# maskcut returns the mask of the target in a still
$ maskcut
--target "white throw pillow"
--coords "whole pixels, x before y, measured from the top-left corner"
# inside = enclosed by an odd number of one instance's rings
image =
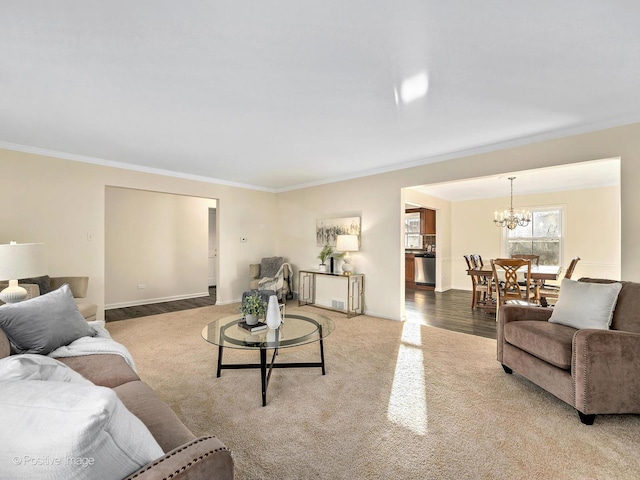
[[[609,329],[619,293],[622,287],[622,283],[614,283],[606,284],[574,281],[566,278],[562,280],[558,301],[548,322],[563,324],[578,329]]]
[[[28,380],[55,381],[93,385],[93,383],[63,363],[53,358],[46,356],[34,354],[22,354],[20,355],[13,355],[0,359],[0,383],[9,381]]]
[[[145,425],[124,406],[112,389],[91,385],[53,381],[23,380],[3,383],[0,388],[0,450],[4,458],[0,463],[0,477],[14,480],[63,479],[107,480],[124,478],[148,463],[162,456],[164,453]]]

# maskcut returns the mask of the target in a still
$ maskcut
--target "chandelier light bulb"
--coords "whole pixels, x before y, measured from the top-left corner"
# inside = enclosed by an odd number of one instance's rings
[[[498,227],[505,227],[509,229],[514,229],[519,226],[527,226],[531,221],[531,212],[524,209],[517,211],[514,210],[513,205],[513,180],[517,177],[509,177],[511,185],[510,208],[502,211],[494,211],[494,224]]]

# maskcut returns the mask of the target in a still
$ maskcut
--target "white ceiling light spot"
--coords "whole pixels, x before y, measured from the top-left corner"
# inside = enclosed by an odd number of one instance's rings
[[[400,97],[403,104],[407,104],[425,96],[428,90],[428,77],[426,72],[421,72],[404,80],[401,85],[400,92]]]

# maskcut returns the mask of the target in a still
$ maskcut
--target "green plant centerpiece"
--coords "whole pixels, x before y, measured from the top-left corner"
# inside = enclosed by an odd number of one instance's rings
[[[322,249],[320,253],[317,258],[320,259],[321,262],[319,266],[320,271],[326,271],[326,262],[329,258],[333,257],[339,259],[341,259],[347,252],[343,252],[337,253],[333,251],[333,247],[327,243]]]
[[[326,265],[326,260],[330,258],[333,253],[333,249],[332,246],[327,244],[322,249],[320,253],[317,258],[321,260],[321,265]]]
[[[241,306],[241,311],[249,325],[253,321],[257,322],[257,318],[264,317],[267,307],[267,303],[258,292],[254,292],[246,296]]]

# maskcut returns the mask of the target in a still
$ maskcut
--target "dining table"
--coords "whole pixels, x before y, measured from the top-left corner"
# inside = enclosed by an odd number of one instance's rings
[[[535,284],[541,285],[548,280],[557,280],[562,269],[562,266],[544,265],[531,265],[530,280]],[[493,278],[493,272],[490,261],[485,265],[467,269],[467,274],[482,277]],[[485,308],[495,308],[495,303],[490,293],[486,301],[483,306]],[[546,307],[547,305],[546,298],[542,297],[538,299],[540,301],[540,305]],[[526,270],[526,266],[522,268]]]

